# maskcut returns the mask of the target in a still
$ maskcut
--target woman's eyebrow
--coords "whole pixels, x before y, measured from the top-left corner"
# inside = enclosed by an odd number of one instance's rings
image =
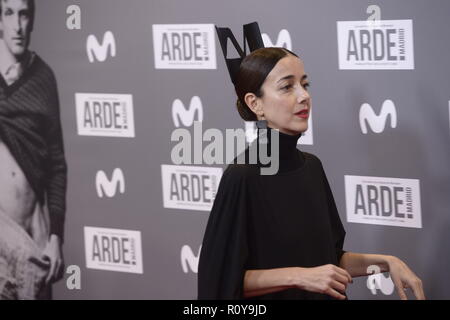
[[[291,79],[296,77],[293,75],[288,75],[286,76],[285,76],[278,80],[277,83],[282,81],[285,80]],[[308,76],[305,74],[301,77],[301,81],[305,80],[305,78],[306,80]]]

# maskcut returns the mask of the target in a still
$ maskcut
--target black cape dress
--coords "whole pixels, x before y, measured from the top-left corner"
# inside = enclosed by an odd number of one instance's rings
[[[226,168],[222,177],[205,232],[198,267],[198,299],[243,299],[243,283],[246,270],[292,267],[313,267],[329,264],[339,265],[340,259],[344,252],[343,247],[345,234],[326,175],[320,160],[315,155],[297,150],[297,141],[300,136],[289,135],[279,132],[279,169],[276,175],[260,175],[261,164],[236,164],[236,160]],[[332,299],[327,295],[293,288],[278,292],[250,298],[253,299]],[[271,140],[269,135],[268,143],[270,151]],[[249,148],[245,154],[248,158]]]

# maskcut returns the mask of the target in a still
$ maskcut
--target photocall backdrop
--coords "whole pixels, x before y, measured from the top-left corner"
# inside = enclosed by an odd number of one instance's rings
[[[299,149],[316,154],[322,160],[347,234],[344,249],[355,252],[392,254],[402,258],[423,281],[427,299],[450,299],[450,215],[450,153],[449,148],[450,126],[449,2],[445,0],[425,1],[286,1],[206,1],[88,0],[70,1],[38,0],[31,46],[54,70],[58,83],[62,123],[68,168],[68,185],[64,251],[66,267],[73,266],[55,287],[54,298],[63,299],[196,299],[197,267],[200,248],[209,213],[224,165],[208,164],[177,164],[172,162],[171,151],[177,143],[170,140],[175,128],[186,128],[193,134],[194,121],[201,121],[203,129],[248,128],[248,137],[252,136],[252,125],[241,120],[235,108],[235,96],[213,25],[230,27],[242,47],[242,24],[258,20],[266,45],[285,46],[297,53],[303,60],[312,85],[310,91],[313,103],[309,130],[300,140]],[[387,275],[357,278],[347,291],[349,299],[399,299]],[[76,265],[79,269],[81,289],[68,285]]]

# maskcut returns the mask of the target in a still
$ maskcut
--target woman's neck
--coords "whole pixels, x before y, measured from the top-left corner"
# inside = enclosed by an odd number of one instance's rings
[[[295,135],[291,135],[283,133],[278,130],[267,127],[267,142],[268,144],[267,149],[269,153],[272,149],[278,153],[279,159],[279,168],[278,172],[283,173],[295,170],[303,166],[305,160],[303,156],[297,148],[297,140],[301,137],[301,133]],[[278,134],[278,139],[274,139],[275,143],[278,140],[278,148],[272,144],[272,134]],[[260,130],[264,129],[258,129],[258,137],[260,137]],[[270,157],[274,157],[271,154]]]

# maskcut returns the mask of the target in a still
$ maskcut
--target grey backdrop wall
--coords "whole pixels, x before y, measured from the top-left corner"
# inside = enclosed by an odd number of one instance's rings
[[[155,69],[153,25],[180,24],[213,24],[230,27],[241,43],[242,39],[242,24],[258,20],[261,30],[275,43],[281,30],[286,29],[291,39],[292,49],[301,56],[312,83],[313,115],[313,144],[298,146],[302,150],[316,154],[324,164],[347,235],[344,247],[347,251],[391,254],[402,258],[423,280],[428,299],[450,299],[450,232],[449,110],[450,66],[449,60],[450,2],[445,0],[425,1],[360,1],[352,0],[330,1],[204,1],[89,0],[70,1],[39,0],[37,4],[36,22],[31,47],[52,66],[58,80],[64,136],[69,170],[65,250],[66,265],[78,265],[81,270],[81,290],[69,290],[66,285],[69,274],[55,286],[55,297],[63,299],[131,298],[144,299],[188,299],[196,297],[196,260],[208,217],[208,211],[168,208],[163,203],[162,165],[171,165],[172,131],[176,128],[172,116],[173,102],[179,98],[187,109],[193,96],[201,98],[204,128],[245,128],[234,107],[235,97],[217,40],[207,45],[211,51],[215,44],[216,69]],[[380,6],[382,20],[412,20],[414,67],[406,70],[344,70],[339,68],[337,21],[362,21],[368,19],[367,8],[371,3]],[[386,177],[420,180],[420,195],[414,201],[420,200],[421,228],[415,227],[348,222],[345,176]],[[135,137],[80,135],[77,126],[76,97],[78,93],[132,95]],[[88,268],[89,259],[94,261],[92,237],[86,227],[139,231],[142,245],[142,274],[118,261],[116,271],[103,270],[101,261]],[[386,99],[395,105],[397,126],[391,125],[392,114],[386,118],[384,130],[375,133],[374,124],[365,135],[359,121],[361,106],[367,102],[378,116]],[[397,299],[396,293],[370,292],[365,278],[358,278],[348,291],[349,299]],[[107,30],[113,35],[116,49],[114,57],[109,50],[103,58],[98,50],[91,63],[87,51],[88,37],[93,34],[100,44]],[[68,30],[67,23],[73,12],[65,13],[70,5],[78,5],[81,11],[81,29]],[[108,189],[107,185],[117,167],[117,182],[123,173],[123,183]],[[114,269],[114,260],[102,265]],[[200,167],[225,168],[220,164]],[[138,242],[133,248],[139,257]],[[95,177],[102,171],[105,179]],[[139,265],[141,261],[136,257],[133,261]]]

